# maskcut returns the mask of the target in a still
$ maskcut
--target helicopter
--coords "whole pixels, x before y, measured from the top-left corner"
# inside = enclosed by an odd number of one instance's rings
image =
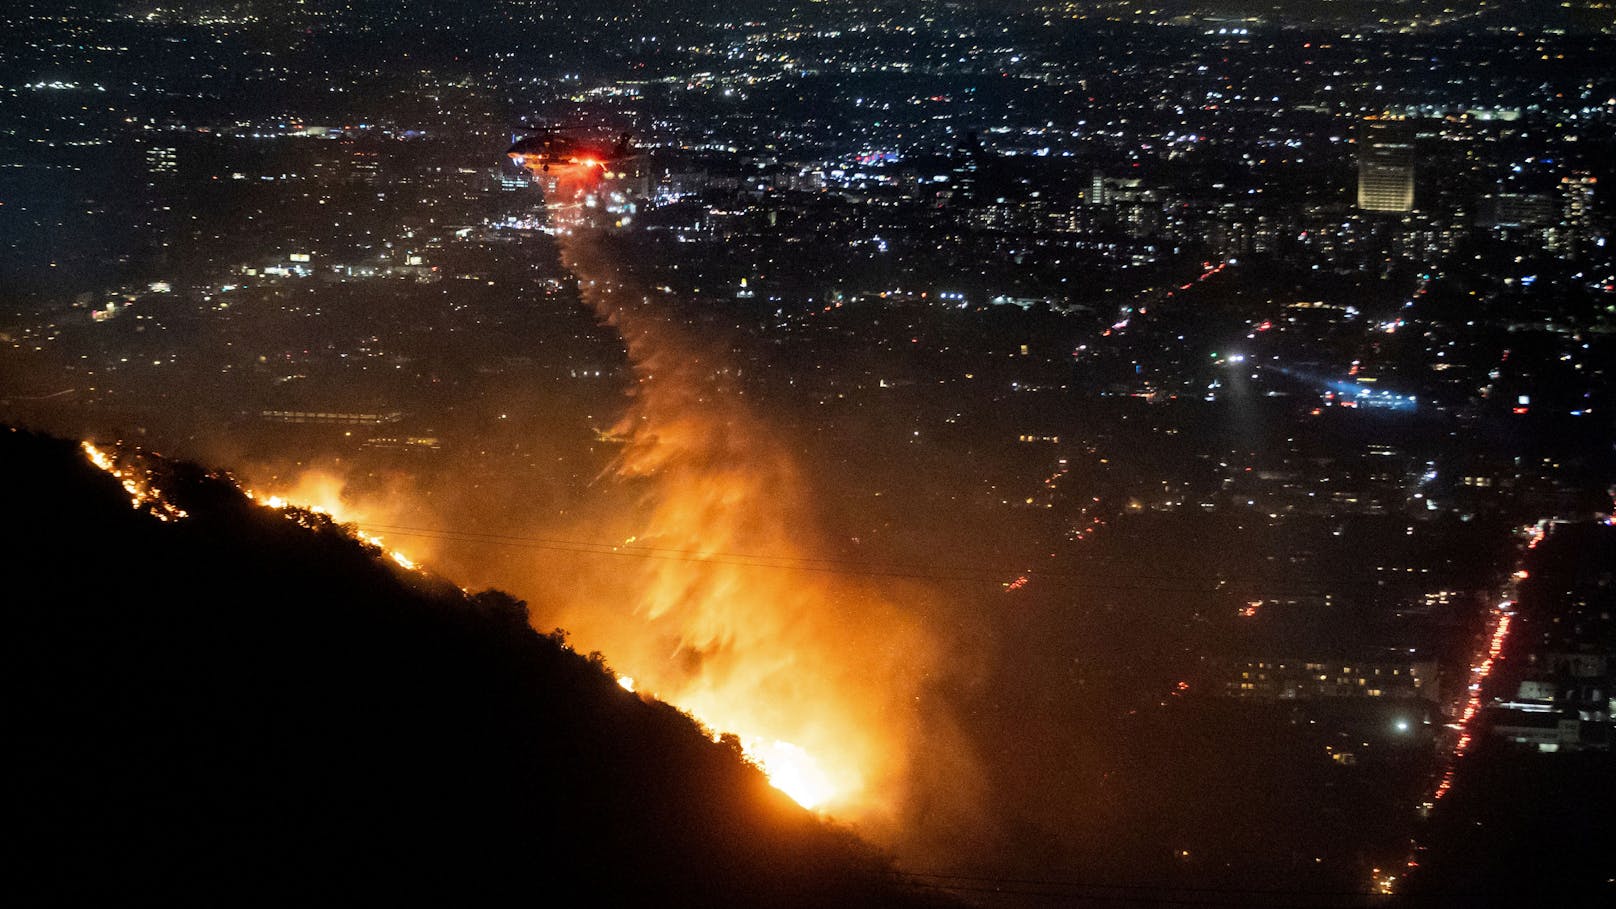
[[[548,172],[553,167],[577,167],[605,169],[609,165],[628,160],[637,156],[630,133],[624,132],[611,145],[567,135],[574,130],[567,128],[545,127],[530,130],[530,134],[512,144],[506,154],[518,164],[536,172]]]

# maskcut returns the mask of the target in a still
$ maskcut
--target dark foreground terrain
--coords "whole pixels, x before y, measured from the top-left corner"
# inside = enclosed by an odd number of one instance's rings
[[[3,663],[7,677],[8,814],[22,851],[11,856],[30,904],[130,902],[234,905],[419,900],[461,905],[508,899],[558,905],[910,905],[923,902],[894,884],[885,863],[860,842],[796,807],[726,743],[714,743],[679,711],[621,690],[598,657],[574,654],[559,635],[534,634],[521,604],[495,592],[469,596],[441,581],[398,569],[321,517],[259,508],[229,483],[193,467],[148,460],[160,488],[189,516],[165,523],[131,505],[116,479],[92,466],[74,443],[0,429],[0,467],[13,484],[6,520]]]

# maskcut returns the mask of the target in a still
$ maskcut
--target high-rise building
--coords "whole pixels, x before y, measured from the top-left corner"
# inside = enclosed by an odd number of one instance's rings
[[[1091,205],[1104,206],[1114,206],[1120,203],[1137,201],[1142,191],[1142,182],[1139,178],[1131,177],[1118,178],[1106,175],[1103,171],[1096,170],[1092,173],[1091,184],[1085,200]]]
[[[1477,225],[1496,230],[1538,228],[1551,222],[1554,218],[1553,202],[1547,195],[1507,192],[1497,192],[1482,197],[1477,217]]]
[[[1591,233],[1593,229],[1593,203],[1597,179],[1586,173],[1580,172],[1563,178],[1560,183],[1560,191],[1562,203],[1562,219],[1565,224],[1573,229],[1583,233]]]
[[[153,174],[174,174],[178,172],[177,148],[165,146],[152,146],[145,149],[145,158],[148,171]]]
[[[1415,159],[1414,131],[1410,123],[1400,119],[1370,118],[1361,125],[1358,143],[1358,162],[1359,174],[1357,203],[1361,210],[1386,212],[1410,212],[1414,206],[1414,181]]]
[[[1596,177],[1579,172],[1562,178],[1558,187],[1559,217],[1546,231],[1547,249],[1558,255],[1575,258],[1597,241],[1598,227],[1595,221],[1593,207]]]

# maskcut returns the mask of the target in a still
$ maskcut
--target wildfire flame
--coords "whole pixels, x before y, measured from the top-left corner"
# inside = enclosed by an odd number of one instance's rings
[[[160,489],[156,486],[149,472],[137,466],[120,466],[114,457],[91,442],[86,440],[80,445],[93,465],[118,479],[131,500],[131,507],[146,510],[160,521],[172,521],[188,517],[188,513],[167,500]]]
[[[955,848],[955,833],[979,815],[980,794],[974,756],[939,700],[928,696],[941,679],[969,670],[965,652],[946,652],[922,612],[935,595],[912,581],[861,578],[793,567],[817,563],[831,537],[815,530],[815,492],[800,473],[792,446],[774,439],[768,422],[728,382],[728,347],[694,336],[638,289],[618,282],[618,270],[605,260],[581,200],[592,184],[564,172],[552,173],[561,188],[546,204],[564,264],[577,278],[586,303],[623,337],[634,375],[627,412],[603,437],[620,448],[593,501],[565,519],[522,513],[505,517],[502,531],[527,530],[535,537],[626,542],[554,549],[533,558],[491,557],[486,547],[430,536],[440,550],[429,554],[469,582],[505,587],[531,601],[532,623],[542,630],[563,627],[582,648],[607,654],[623,689],[673,704],[710,730],[734,734],[744,755],[781,791],[808,809],[830,813],[900,852]],[[431,499],[403,490],[384,499],[346,489],[338,475],[307,473],[290,481],[259,482],[283,498],[343,521],[403,533],[427,511],[429,523],[470,528],[486,516],[458,512],[453,488]]]
[[[748,736],[741,736],[742,752],[769,777],[771,783],[805,808],[814,809],[825,805],[848,788],[845,782],[837,780],[806,750],[792,742]],[[126,492],[130,494],[132,507],[149,509],[153,516],[165,521],[188,517],[187,513],[165,500],[146,474],[118,466],[113,457],[92,443],[85,440],[81,447],[95,466],[120,480]],[[280,495],[261,496],[248,488],[242,491],[251,500],[273,510],[300,510],[329,516],[341,522],[337,515],[342,509],[340,497],[325,504],[295,505]],[[400,551],[387,549],[382,538],[354,527],[353,536],[380,550],[403,569],[414,571],[420,566]],[[618,677],[618,684],[628,692],[636,690],[633,677]]]
[[[640,495],[643,518],[623,534],[682,554],[678,559],[643,559],[584,585],[592,594],[605,587],[627,602],[628,609],[603,609],[597,599],[569,604],[564,617],[568,629],[632,671],[637,690],[652,691],[713,729],[735,732],[745,753],[779,789],[801,804],[854,821],[876,836],[894,826],[908,772],[923,735],[915,704],[931,678],[943,671],[941,647],[911,610],[899,607],[899,596],[918,603],[928,594],[917,590],[893,591],[833,574],[779,570],[778,564],[802,563],[817,555],[823,538],[814,531],[813,497],[787,446],[776,442],[728,380],[727,349],[692,336],[637,289],[621,283],[585,225],[565,224],[556,232],[564,263],[578,279],[586,302],[623,337],[635,375],[630,409],[610,434],[624,443],[609,478]],[[946,732],[928,730],[938,745]]]
[[[813,757],[797,745],[781,741],[742,739],[743,752],[759,766],[769,778],[771,783],[805,808],[814,809],[831,802],[838,794],[840,788]]]
[[[272,510],[304,511],[328,517],[347,528],[353,537],[379,551],[401,568],[410,571],[423,571],[420,564],[402,551],[390,547],[382,537],[365,530],[351,508],[345,504],[340,493],[340,483],[323,475],[310,475],[298,483],[300,487],[307,488],[311,479],[318,484],[324,485],[330,494],[317,500],[301,500],[294,502],[283,495],[262,495],[251,489],[241,490],[246,497]]]
[[[156,485],[150,472],[139,465],[121,465],[113,454],[86,440],[81,443],[81,448],[93,465],[118,479],[131,500],[131,507],[145,510],[160,521],[171,521],[190,517],[187,512],[168,500]],[[339,496],[335,496],[325,504],[294,505],[286,498],[278,495],[260,496],[251,489],[242,489],[244,496],[273,510],[295,509],[328,516],[343,524],[353,523],[338,516],[342,509]],[[420,565],[402,552],[388,547],[381,538],[354,526],[353,534],[359,540],[379,550],[400,567],[412,571],[421,571]]]

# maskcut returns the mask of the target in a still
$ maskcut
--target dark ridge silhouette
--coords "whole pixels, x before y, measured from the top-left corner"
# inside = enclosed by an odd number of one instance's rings
[[[303,515],[312,530],[247,500],[231,483],[194,466],[151,459],[167,497],[191,516],[168,524],[133,508],[117,480],[93,467],[74,443],[0,427],[0,468],[9,482],[3,608],[11,830],[23,847],[9,856],[30,904],[366,904],[403,900],[464,906],[513,899],[566,906],[897,906],[935,903],[896,884],[885,861],[853,836],[796,807],[727,743],[714,743],[680,711],[621,690],[598,655],[583,656],[527,627],[525,606],[498,591],[469,596],[441,580],[399,570],[325,519]]]

